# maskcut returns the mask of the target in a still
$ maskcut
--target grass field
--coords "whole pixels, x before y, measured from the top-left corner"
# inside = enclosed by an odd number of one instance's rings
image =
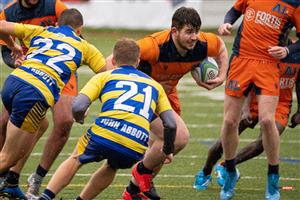
[[[186,75],[180,82],[179,87],[180,98],[183,112],[182,117],[187,124],[191,135],[189,144],[174,160],[172,164],[166,165],[155,180],[156,185],[163,199],[178,200],[211,199],[219,199],[219,189],[214,175],[212,183],[207,191],[195,191],[192,187],[194,176],[204,164],[209,147],[220,134],[220,130],[223,117],[223,86],[209,92],[202,88],[196,86],[190,75]],[[292,129],[287,129],[281,139],[281,186],[292,186],[294,190],[282,190],[281,195],[283,200],[293,200],[300,199],[300,134],[299,127]],[[248,200],[249,199],[264,199],[267,166],[265,154],[238,166],[242,175],[236,187],[236,195],[234,199]],[[110,54],[112,47],[117,38],[123,37],[140,38],[148,32],[136,31],[101,31],[89,30],[84,33],[84,37],[97,46],[103,53],[106,56]],[[94,120],[97,115],[99,102],[95,102],[91,108],[89,115],[84,125],[74,124],[69,141],[51,169],[44,183],[43,188],[47,185],[46,184],[56,168],[72,151],[78,138],[90,125]],[[79,172],[70,185],[59,194],[56,199],[74,199],[80,192],[91,175],[102,163],[94,163],[83,167]],[[121,194],[130,179],[130,170],[120,170],[112,185],[96,199],[121,199]],[[39,161],[47,136],[52,128],[49,128],[46,134],[41,138],[24,169],[21,178],[21,187],[25,190],[26,184],[26,180],[29,174],[34,171]],[[248,130],[241,136],[239,149],[258,136],[259,128],[252,130]],[[79,71],[79,89],[93,75],[86,67],[82,67]],[[9,71],[1,62],[1,87]],[[231,48],[232,38],[224,38],[229,49]],[[51,111],[47,115],[51,119]]]

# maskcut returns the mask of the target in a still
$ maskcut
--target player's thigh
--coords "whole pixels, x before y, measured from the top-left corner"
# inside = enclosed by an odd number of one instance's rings
[[[279,97],[275,96],[257,95],[258,104],[259,118],[261,120],[267,119],[274,120],[275,113],[278,102],[278,98]]]
[[[240,119],[241,115],[241,112],[242,108],[245,98],[244,96],[240,97],[230,96],[226,94],[225,93],[224,106],[224,121],[227,122],[238,123]]]
[[[78,93],[78,89],[77,74],[73,73],[63,89],[58,101],[55,105],[53,109],[54,123],[57,125],[70,125],[73,123],[72,108],[72,103],[74,98],[77,94]]]
[[[53,118],[55,125],[69,125],[73,123],[72,108],[72,104],[74,97],[69,95],[61,94],[57,103],[54,105],[53,110]]]
[[[27,153],[31,148],[32,145],[35,140],[35,135],[19,128],[13,124],[9,121],[8,123],[7,130],[9,133],[7,135],[5,143],[1,152],[1,159],[3,162],[3,158],[7,163],[14,164],[15,164],[17,160],[18,160],[27,154]]]

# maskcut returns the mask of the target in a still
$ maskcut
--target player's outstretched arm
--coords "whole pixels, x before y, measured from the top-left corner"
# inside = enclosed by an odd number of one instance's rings
[[[164,131],[164,143],[162,151],[163,151],[166,156],[166,162],[164,163],[168,163],[172,162],[174,149],[174,142],[175,140],[177,127],[176,122],[173,111],[171,110],[166,110],[160,114],[160,117],[163,123]]]
[[[88,96],[85,95],[80,93],[80,94],[77,95],[73,101],[72,108],[72,112],[74,120],[79,123],[82,124],[84,123],[84,120],[87,115],[88,109],[91,103],[91,102]]]
[[[233,7],[226,13],[224,20],[224,23],[219,26],[218,31],[220,35],[229,35],[231,34],[231,30],[233,26],[232,26],[235,22],[242,14],[241,12],[237,10]]]
[[[8,22],[4,21],[0,21],[0,39],[1,39],[6,43],[8,48],[10,48],[12,51],[12,58],[16,59],[20,58],[23,54],[21,47],[13,40],[11,36],[15,36],[14,28],[15,24],[15,23]]]

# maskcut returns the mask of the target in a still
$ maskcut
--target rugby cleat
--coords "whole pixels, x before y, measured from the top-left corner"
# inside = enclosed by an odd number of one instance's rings
[[[145,196],[152,200],[160,200],[160,196],[158,194],[153,184],[152,178],[153,180],[153,174],[140,174],[137,169],[138,164],[136,164],[133,169],[132,172],[132,174],[138,184],[141,191]]]
[[[224,180],[225,179],[223,187],[221,188],[220,197],[221,200],[227,200],[231,199],[234,195],[234,190],[236,183],[237,182],[239,178],[239,173],[237,169],[236,171],[232,172],[230,172],[226,171]]]
[[[204,173],[202,169],[201,171],[199,171],[197,175],[195,177],[195,181],[193,187],[194,188],[197,190],[206,190],[208,189],[208,185],[209,185],[212,179],[211,175],[204,176],[206,175]]]
[[[39,190],[41,186],[43,178],[39,175],[35,173],[32,173],[27,180],[27,191],[26,196],[28,199],[29,200],[35,200],[39,199]]]
[[[267,183],[266,192],[265,196],[266,200],[278,200],[280,199],[279,184],[279,175],[277,174],[268,174],[268,178]]]
[[[124,189],[122,196],[122,200],[148,200],[148,198],[144,195],[143,194],[143,193],[134,194],[130,194],[126,189],[125,187],[125,191]]]
[[[225,179],[224,180],[225,176],[226,170],[224,166],[220,164],[218,164],[215,169],[215,173],[217,176],[217,182],[220,187],[222,187],[224,185]]]
[[[5,198],[3,199],[7,198],[11,200],[27,200],[26,196],[24,194],[18,186],[8,186],[6,187],[2,190],[0,192],[0,197]]]

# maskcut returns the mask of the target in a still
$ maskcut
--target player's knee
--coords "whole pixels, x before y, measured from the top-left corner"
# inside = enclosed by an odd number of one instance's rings
[[[73,118],[65,117],[67,118],[65,118],[61,120],[55,119],[54,126],[55,131],[58,131],[61,136],[68,136],[73,124]]]
[[[4,156],[3,153],[0,157],[0,171],[4,171],[15,165],[17,162],[17,161],[12,159],[10,156],[5,154]]]
[[[8,111],[3,111],[0,116],[0,134],[5,135],[6,133],[6,128],[8,121],[9,116],[7,112]]]
[[[188,143],[189,139],[189,132],[186,130],[179,131],[181,130],[177,131],[176,135],[175,144],[175,154],[179,152],[180,151],[185,148],[185,147]]]
[[[231,129],[237,129],[239,124],[239,121],[234,119],[229,118],[225,118],[224,121],[224,128],[227,129],[233,130]]]
[[[269,117],[261,117],[260,122],[260,126],[261,124],[262,128],[266,129],[270,129],[271,127],[275,125],[275,121],[273,119]]]

